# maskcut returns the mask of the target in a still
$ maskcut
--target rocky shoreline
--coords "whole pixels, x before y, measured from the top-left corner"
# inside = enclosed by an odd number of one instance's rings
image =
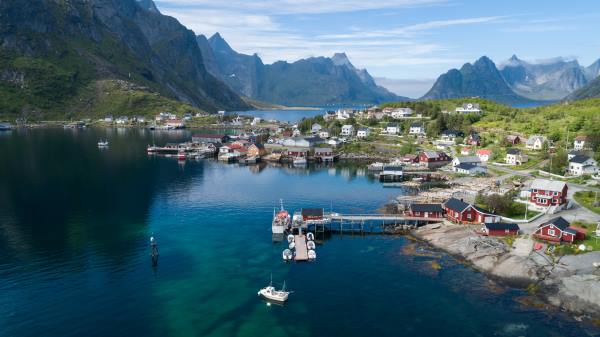
[[[511,245],[501,238],[481,236],[473,232],[473,227],[445,223],[428,225],[412,232],[412,236],[469,263],[477,270],[491,277],[511,286],[527,288],[533,296],[544,304],[552,306],[568,312],[577,316],[595,320],[600,318],[600,273],[595,275],[596,269],[592,264],[600,259],[600,252],[592,252],[587,254],[566,256],[559,258],[554,258],[533,250],[534,241],[529,238],[516,238]]]

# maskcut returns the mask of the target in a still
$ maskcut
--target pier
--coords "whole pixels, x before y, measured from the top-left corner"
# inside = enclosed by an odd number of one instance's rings
[[[304,235],[295,235],[294,237],[295,249],[295,257],[294,257],[296,261],[307,261],[308,259],[308,252],[306,240],[306,236]]]

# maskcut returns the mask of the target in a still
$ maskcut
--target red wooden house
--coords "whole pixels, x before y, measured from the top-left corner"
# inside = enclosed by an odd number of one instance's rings
[[[301,211],[302,217],[304,221],[320,221],[324,219],[324,212],[323,208],[303,208]]]
[[[530,201],[540,206],[552,206],[565,204],[567,201],[568,186],[565,182],[542,179],[535,179],[532,183],[530,189]]]
[[[539,225],[533,236],[538,239],[556,243],[567,242],[571,243],[577,240],[581,240],[585,239],[585,233],[582,231],[572,227],[570,227],[570,223],[562,217],[557,217]]]
[[[420,164],[429,168],[438,168],[446,165],[452,161],[452,160],[447,154],[443,152],[429,151],[424,151],[419,154],[418,160]]]
[[[450,221],[457,223],[465,223],[478,224],[490,222],[494,222],[496,220],[497,216],[488,213],[480,209],[475,206],[455,198],[450,198],[443,206],[446,213],[446,218]]]
[[[444,214],[444,210],[440,204],[411,204],[407,210],[406,215],[411,217],[432,218],[436,219],[439,218],[443,218]]]
[[[498,222],[496,223],[485,223],[481,231],[482,235],[492,236],[499,236],[518,235],[520,229],[518,225],[514,223],[506,223]]]

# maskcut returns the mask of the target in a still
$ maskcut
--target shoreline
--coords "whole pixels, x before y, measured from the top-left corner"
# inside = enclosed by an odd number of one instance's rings
[[[533,246],[533,241],[527,238],[517,238],[511,247],[503,239],[496,237],[484,237],[474,233],[469,226],[444,223],[440,225],[427,225],[409,233],[412,237],[446,253],[456,259],[466,263],[489,278],[505,285],[526,290],[532,297],[533,305],[545,310],[556,309],[569,313],[579,320],[584,319],[596,322],[600,314],[600,277],[595,275],[590,261],[600,261],[600,252],[594,252],[581,255],[568,255],[553,261],[542,253],[529,250],[529,245]]]

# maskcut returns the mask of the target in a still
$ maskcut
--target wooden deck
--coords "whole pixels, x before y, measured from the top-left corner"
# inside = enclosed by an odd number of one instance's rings
[[[371,214],[361,215],[348,215],[336,214],[331,216],[331,220],[342,221],[353,221],[357,222],[366,221],[396,221],[400,222],[407,221],[417,221],[438,222],[442,222],[444,218],[436,218],[414,217],[399,215]]]
[[[304,261],[308,260],[308,253],[306,241],[306,237],[303,235],[296,235],[294,236],[295,248],[295,260],[298,261]]]

